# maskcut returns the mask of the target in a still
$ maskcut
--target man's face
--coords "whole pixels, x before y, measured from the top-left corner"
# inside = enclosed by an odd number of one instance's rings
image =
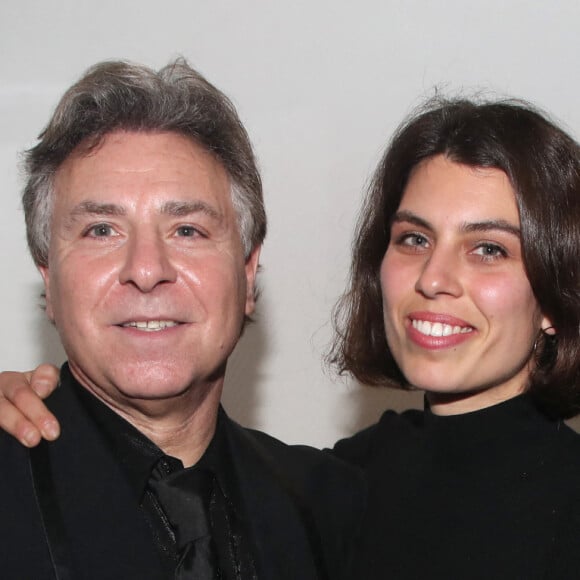
[[[46,288],[48,315],[55,323],[77,380],[111,404],[122,408],[131,400],[176,400],[199,387],[222,383],[226,361],[240,336],[244,315],[254,311],[253,288],[259,253],[256,249],[246,262],[230,197],[230,181],[222,165],[204,149],[187,138],[174,133],[115,132],[107,135],[101,145],[88,154],[81,152],[71,155],[57,171],[48,268],[41,268]]]

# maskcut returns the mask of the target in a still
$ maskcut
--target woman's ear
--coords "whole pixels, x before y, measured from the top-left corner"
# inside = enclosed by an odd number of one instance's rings
[[[550,319],[545,316],[542,319],[541,326],[541,330],[544,334],[552,336],[556,335],[556,330],[554,326],[552,324]]]

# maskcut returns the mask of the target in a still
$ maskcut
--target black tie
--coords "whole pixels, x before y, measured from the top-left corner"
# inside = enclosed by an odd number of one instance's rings
[[[174,532],[179,558],[175,576],[176,580],[214,580],[216,576],[215,558],[212,547],[209,514],[209,505],[212,494],[214,482],[213,475],[208,471],[194,467],[180,470],[160,479],[153,475],[149,483],[161,506]]]

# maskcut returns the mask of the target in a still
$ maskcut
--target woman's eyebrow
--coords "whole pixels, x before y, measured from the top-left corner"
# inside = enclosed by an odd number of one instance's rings
[[[505,220],[500,219],[498,220],[487,220],[476,222],[465,223],[461,229],[466,232],[478,232],[497,231],[497,230],[505,232],[520,238],[521,234],[520,228]]]
[[[395,213],[391,221],[391,224],[403,222],[407,222],[415,225],[429,230],[433,230],[432,226],[429,222],[413,213],[407,210],[400,210]]]
[[[506,220],[500,219],[493,219],[464,223],[461,227],[461,231],[468,233],[475,232],[502,231],[520,238],[521,234],[520,228]],[[426,220],[407,210],[400,210],[393,216],[392,223],[407,222],[426,229],[433,231],[433,226]]]

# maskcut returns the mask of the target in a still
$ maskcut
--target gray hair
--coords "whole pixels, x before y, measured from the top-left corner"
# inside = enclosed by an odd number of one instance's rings
[[[121,61],[107,61],[95,65],[63,95],[46,127],[40,135],[38,144],[25,153],[25,168],[27,179],[22,198],[25,216],[29,249],[37,266],[47,266],[55,173],[61,165],[78,146],[86,147],[88,151],[97,146],[107,134],[117,130],[152,132],[175,132],[191,139],[213,154],[222,164],[230,177],[232,203],[237,216],[239,230],[246,258],[256,246],[262,242],[266,233],[266,220],[261,181],[251,143],[232,103],[226,96],[180,58],[164,67],[157,72],[145,66]]]

